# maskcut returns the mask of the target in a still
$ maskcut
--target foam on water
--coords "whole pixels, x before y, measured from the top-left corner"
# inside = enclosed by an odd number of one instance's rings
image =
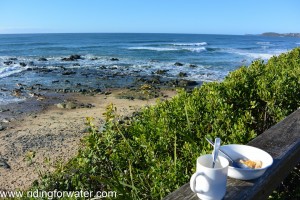
[[[229,53],[235,54],[248,57],[249,58],[256,59],[260,59],[267,60],[274,56],[277,56],[282,53],[286,52],[286,50],[282,50],[278,49],[274,50],[269,50],[263,49],[265,50],[264,52],[256,51],[249,51],[237,49],[227,48],[229,49],[223,49],[222,51]]]
[[[204,47],[199,47],[197,48],[183,48],[181,49],[186,50],[194,52],[199,52],[206,51],[206,48]]]
[[[182,46],[179,48],[174,48],[176,47],[171,48],[167,47],[130,47],[127,49],[134,50],[142,50],[159,51],[180,51],[184,50],[194,52],[199,52],[206,51],[206,48],[204,47],[186,47]]]
[[[159,47],[130,47],[127,49],[134,50],[144,50],[159,51],[176,51],[180,50],[175,48]]]
[[[236,54],[237,54],[249,57],[255,59],[260,59],[267,60],[274,56],[275,55],[277,54],[262,53],[258,53],[244,52],[236,52]]]
[[[0,69],[0,78],[2,78],[13,75],[14,74],[19,73],[25,70],[26,70],[26,68],[19,66],[21,65],[16,64],[15,65],[9,66],[1,66]]]
[[[268,42],[256,42],[256,44],[261,45],[270,45],[272,43]]]
[[[178,46],[203,46],[207,45],[207,42],[200,42],[198,43],[174,43],[171,45]]]

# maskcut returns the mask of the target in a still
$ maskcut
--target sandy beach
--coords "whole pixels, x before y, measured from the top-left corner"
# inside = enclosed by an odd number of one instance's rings
[[[76,154],[80,145],[80,139],[87,134],[85,124],[86,117],[93,117],[95,124],[100,125],[103,123],[103,114],[108,104],[113,103],[117,109],[119,115],[128,115],[142,107],[142,106],[154,104],[159,99],[166,99],[175,95],[176,91],[172,90],[161,90],[159,97],[146,100],[119,98],[123,95],[131,92],[127,89],[117,89],[101,94],[92,95],[74,94],[47,94],[45,99],[41,101],[30,99],[24,102],[17,104],[9,105],[5,108],[1,108],[0,118],[1,120],[0,143],[0,190],[14,190],[19,189],[23,190],[29,188],[32,183],[39,178],[39,174],[43,173],[48,170],[53,171],[56,164],[60,162],[64,163],[69,159]]]

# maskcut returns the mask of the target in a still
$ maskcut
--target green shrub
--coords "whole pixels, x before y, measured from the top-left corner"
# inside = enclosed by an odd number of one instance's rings
[[[143,108],[139,113],[135,113],[129,120],[125,120],[115,115],[115,108],[111,104],[107,109],[105,126],[100,130],[92,124],[92,119],[87,120],[90,134],[83,141],[84,146],[74,158],[65,166],[59,167],[55,173],[44,176],[37,187],[46,190],[90,190],[94,191],[105,190],[113,190],[117,191],[119,199],[158,199],[162,198],[188,181],[191,175],[195,170],[195,160],[199,155],[211,152],[211,148],[204,138],[206,136],[211,138],[220,137],[224,143],[246,143],[273,125],[298,108],[300,104],[300,49],[297,48],[287,53],[270,59],[266,64],[261,60],[254,61],[248,68],[244,66],[231,73],[221,82],[204,83],[201,87],[195,89],[190,93],[180,90],[178,94],[170,100],[156,103],[157,105]]]

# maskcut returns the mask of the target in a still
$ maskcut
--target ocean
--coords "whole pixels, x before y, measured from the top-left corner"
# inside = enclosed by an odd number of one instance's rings
[[[273,56],[286,52],[300,45],[300,38],[278,37],[271,37],[252,35],[226,35],[192,34],[144,34],[90,33],[84,34],[0,34],[0,105],[22,100],[24,99],[10,95],[11,91],[21,86],[45,85],[49,88],[67,88],[83,85],[104,88],[124,87],[133,82],[138,77],[150,76],[154,74],[166,79],[178,79],[180,73],[185,75],[179,78],[201,82],[220,81],[230,72],[243,65],[249,65],[253,60],[262,59],[266,61]],[[70,55],[80,55],[76,59]]]

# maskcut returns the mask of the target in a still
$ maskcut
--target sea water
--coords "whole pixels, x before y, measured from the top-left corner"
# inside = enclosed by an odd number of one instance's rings
[[[269,37],[254,35],[219,35],[197,34],[147,34],[88,33],[84,34],[0,34],[0,104],[20,100],[4,92],[20,82],[25,85],[37,83],[52,85],[53,81],[58,81],[65,77],[55,73],[44,73],[48,70],[51,71],[60,68],[80,72],[68,78],[80,80],[85,84],[95,85],[94,79],[98,76],[107,77],[111,80],[110,87],[122,87],[116,79],[123,77],[127,79],[156,74],[157,70],[165,70],[166,73],[158,75],[167,78],[177,78],[180,72],[187,73],[184,79],[193,80],[199,82],[220,81],[230,72],[243,65],[249,65],[253,60],[260,59],[267,61],[271,57],[288,51],[300,45],[300,38],[276,37]],[[73,61],[63,61],[62,59],[74,54],[81,55],[81,59]],[[91,71],[96,76],[84,79],[81,75]],[[175,62],[180,62],[183,66],[176,66]],[[42,73],[37,73],[37,68],[43,70]],[[47,61],[39,60],[44,57]]]

